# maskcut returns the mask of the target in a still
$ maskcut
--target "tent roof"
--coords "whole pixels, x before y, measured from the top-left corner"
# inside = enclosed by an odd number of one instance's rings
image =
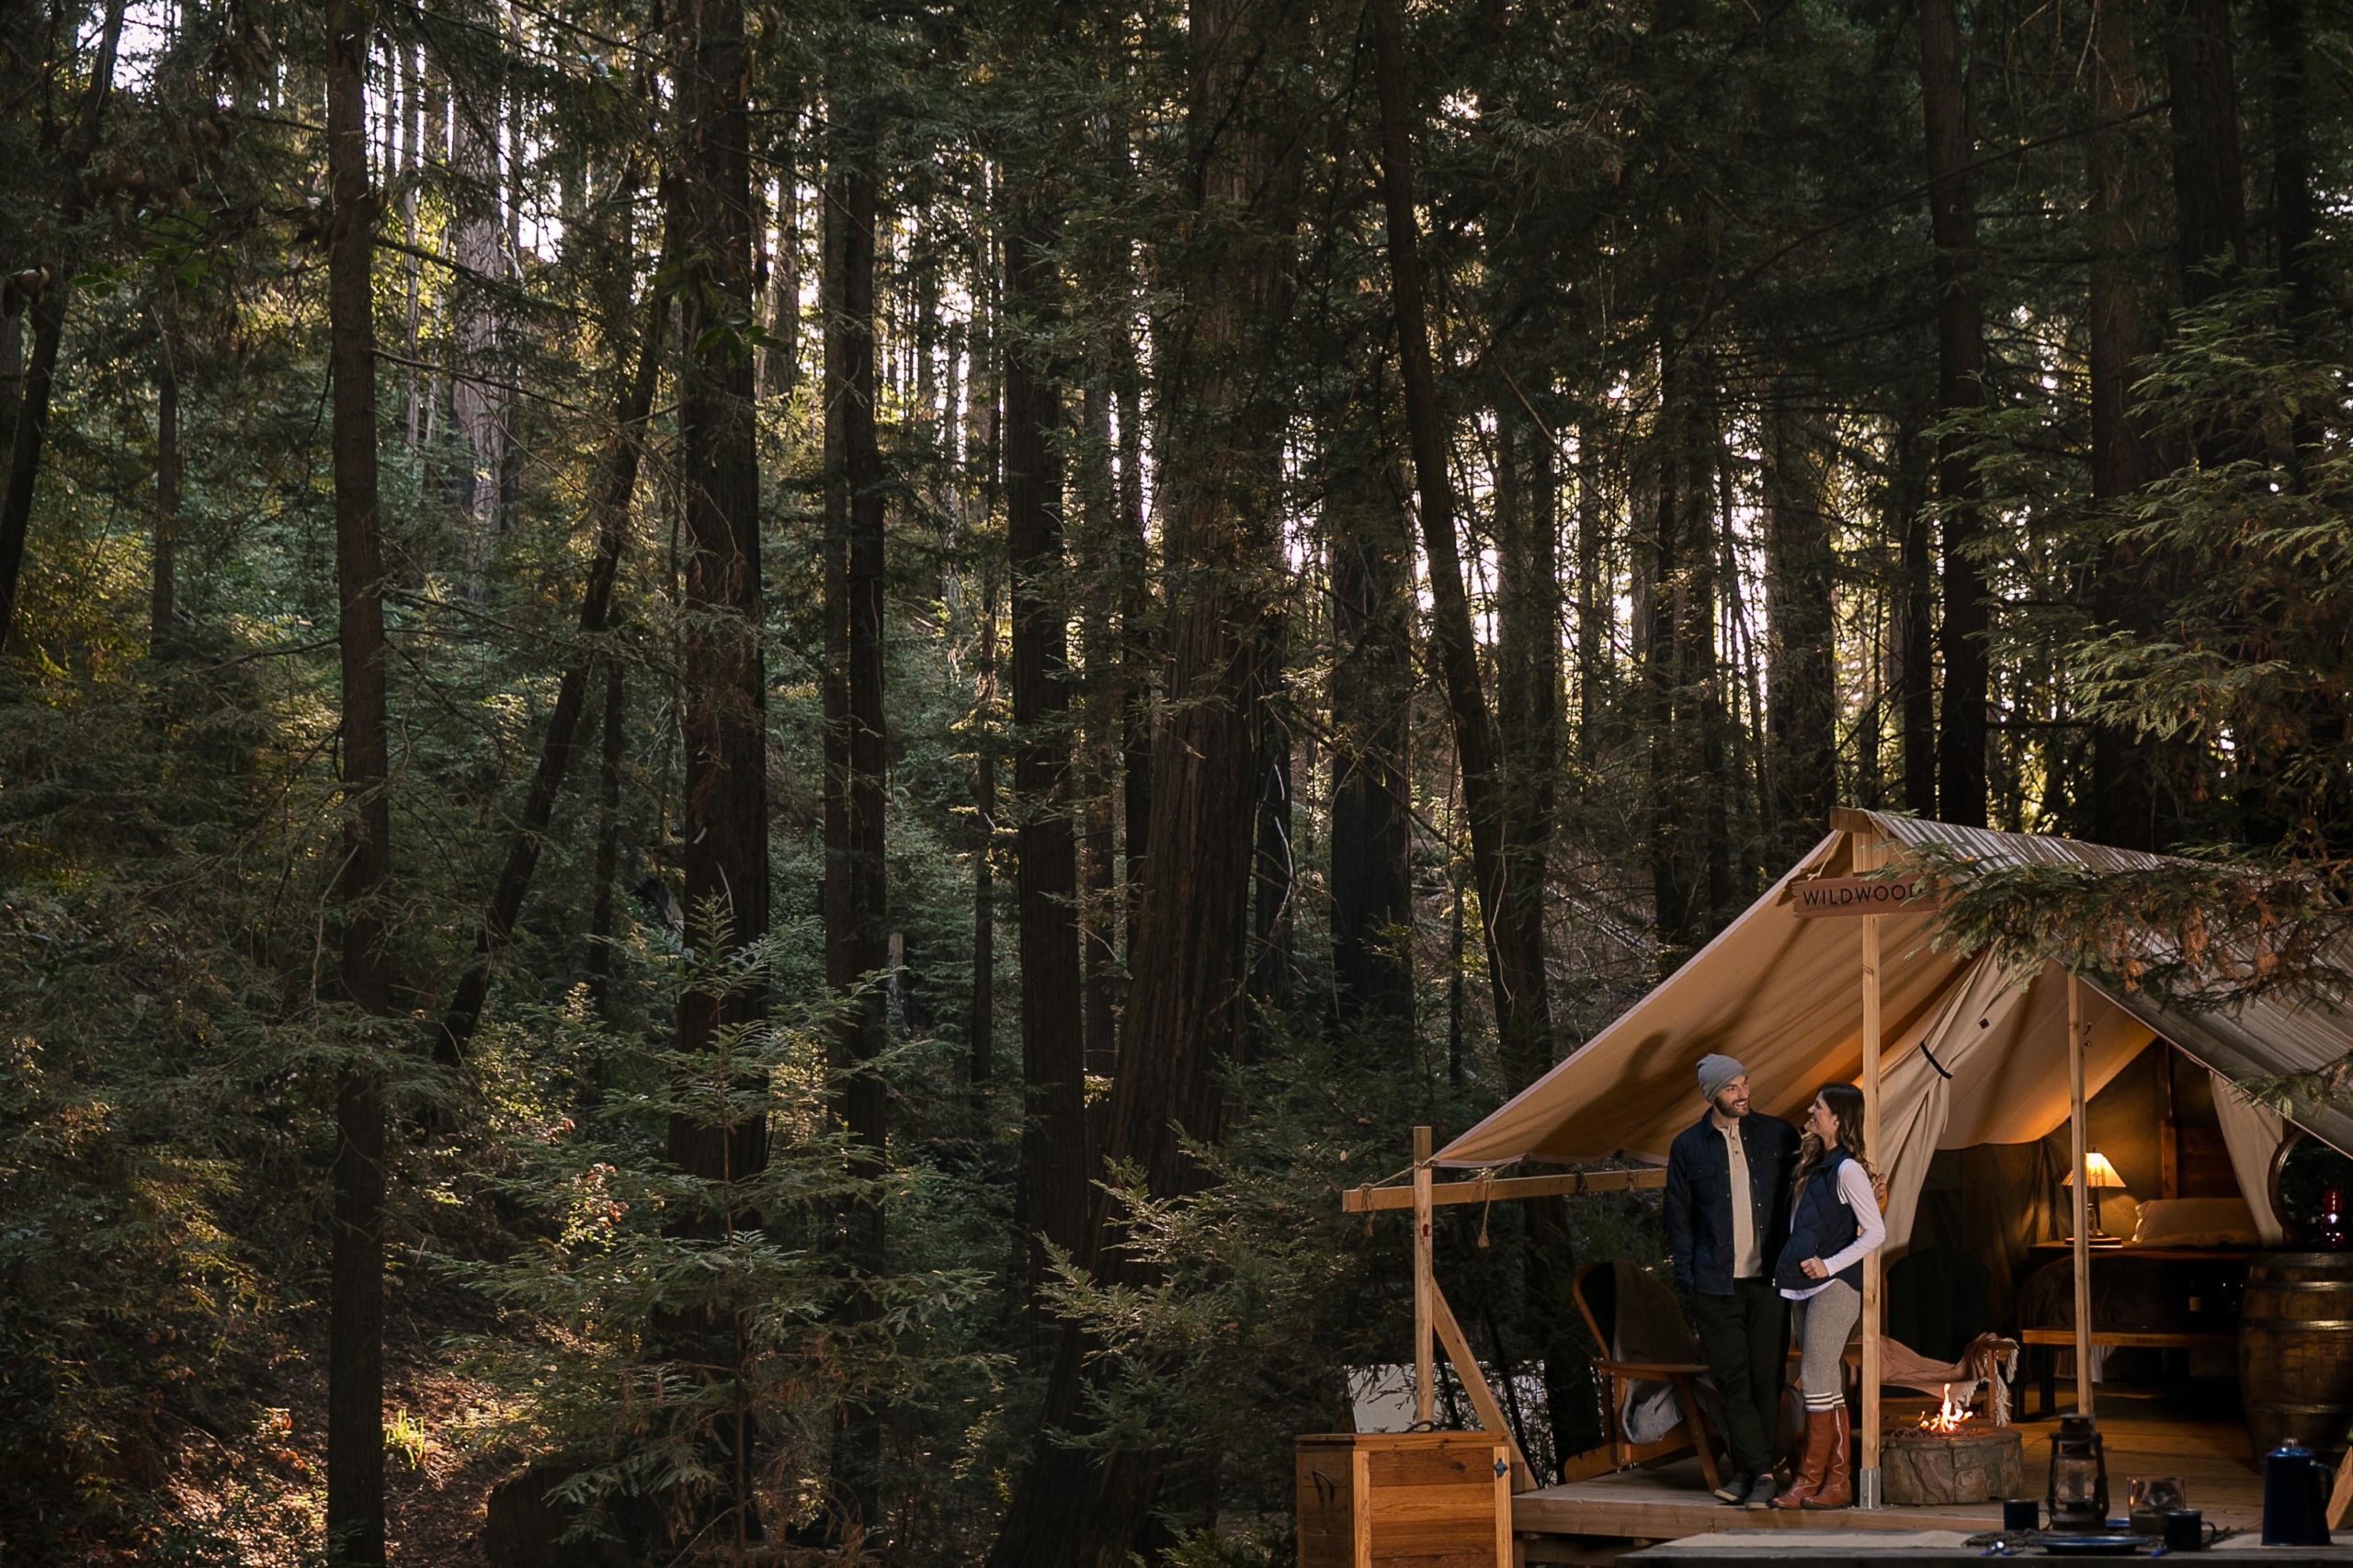
[[[1830,832],[1756,903],[1667,980],[1539,1081],[1438,1153],[1439,1165],[1484,1167],[1528,1158],[1563,1161],[1621,1156],[1662,1161],[1673,1138],[1702,1113],[1692,1074],[1700,1055],[1722,1051],[1747,1066],[1757,1106],[1780,1115],[1797,1112],[1823,1082],[1853,1080],[1861,1072],[1861,941],[1853,919],[1797,917],[1786,895],[1800,878],[1851,874],[1859,831],[1900,848],[1934,848],[1984,867],[2072,863],[2102,873],[2161,865],[2156,856],[2054,837],[2015,835],[1873,812],[1840,811]],[[2353,1020],[2336,1008],[2260,999],[2227,1012],[2188,1011],[2086,976],[2086,1091],[2094,1092],[2156,1037],[2234,1080],[2314,1069],[2353,1051]],[[2027,990],[2017,1006],[1984,1007],[1978,1026],[1994,1029],[1999,1062],[1957,1099],[1942,1147],[2031,1141],[2068,1116],[2064,978],[2054,966],[2008,979]],[[1882,1070],[1919,1049],[1981,960],[1937,949],[1935,913],[1925,908],[1881,915]],[[2299,1116],[2297,1122],[2339,1149],[2353,1150],[2353,1116],[2325,1108]]]

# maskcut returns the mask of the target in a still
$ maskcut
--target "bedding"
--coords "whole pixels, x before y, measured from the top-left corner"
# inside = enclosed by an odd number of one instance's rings
[[[2243,1198],[2152,1199],[2141,1205],[2137,1228],[2127,1244],[2131,1246],[2186,1248],[2238,1246],[2254,1247],[2261,1244],[2255,1218]]]

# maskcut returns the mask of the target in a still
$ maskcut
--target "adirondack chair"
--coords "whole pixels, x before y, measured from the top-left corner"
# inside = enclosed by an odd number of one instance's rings
[[[1604,1398],[1603,1418],[1614,1467],[1620,1470],[1677,1458],[1687,1450],[1697,1451],[1709,1489],[1721,1484],[1715,1441],[1697,1394],[1697,1381],[1709,1371],[1672,1292],[1644,1269],[1620,1261],[1591,1266],[1581,1272],[1573,1285],[1573,1298],[1600,1353],[1592,1365],[1597,1391]],[[1628,1388],[1636,1381],[1669,1383],[1683,1418],[1660,1438],[1637,1443],[1624,1430],[1622,1416]],[[1638,1312],[1645,1322],[1657,1325],[1660,1338],[1691,1346],[1685,1359],[1621,1359],[1614,1354],[1620,1314]]]

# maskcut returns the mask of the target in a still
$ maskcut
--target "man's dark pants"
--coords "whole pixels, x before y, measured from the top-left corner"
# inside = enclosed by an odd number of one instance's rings
[[[1733,1292],[1729,1298],[1693,1293],[1687,1297],[1692,1321],[1719,1394],[1733,1467],[1752,1475],[1770,1468],[1788,1347],[1788,1305],[1768,1278],[1733,1279]]]

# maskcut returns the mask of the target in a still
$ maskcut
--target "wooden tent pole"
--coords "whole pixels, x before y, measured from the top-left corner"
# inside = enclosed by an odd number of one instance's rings
[[[1427,1430],[1434,1425],[1435,1367],[1434,1338],[1435,1333],[1431,1158],[1433,1148],[1433,1128],[1424,1125],[1414,1128],[1414,1227],[1413,1244],[1415,1381],[1415,1417],[1417,1426]]]
[[[2079,982],[2072,971],[2067,977],[2068,1052],[2073,1182],[2073,1256],[2077,1412],[2087,1415],[2093,1414],[2088,1216],[2087,1130],[2084,1031]]]
[[[1861,1455],[1856,1499],[1860,1506],[1872,1509],[1881,1506],[1881,1271],[1880,1253],[1874,1249],[1863,1261],[1861,1318]],[[1859,1086],[1863,1096],[1865,1146],[1878,1161],[1887,1159],[1881,1142],[1881,916],[1862,917],[1862,1057]],[[1864,831],[1855,835],[1855,870],[1859,874],[1877,869],[1880,858],[1875,835]]]

